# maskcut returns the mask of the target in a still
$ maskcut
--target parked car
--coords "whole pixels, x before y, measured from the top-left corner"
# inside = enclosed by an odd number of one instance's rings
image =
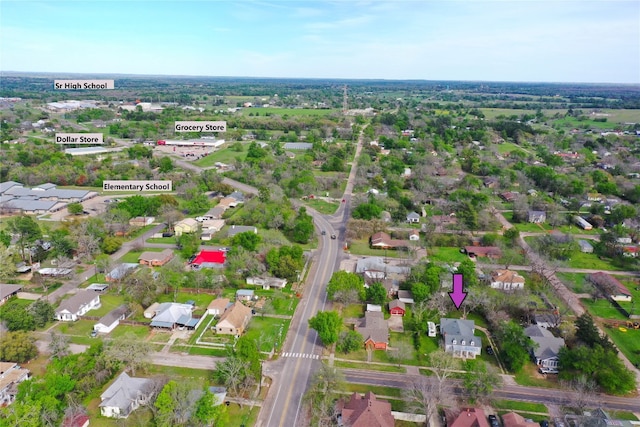
[[[326,231],[324,230],[322,230],[321,233],[322,235],[326,235]]]
[[[335,239],[338,237],[334,234],[332,234],[331,237],[331,239]]]
[[[90,334],[91,337],[93,338],[97,337],[98,333],[96,330],[92,330]]]
[[[540,426],[543,427],[549,427],[549,422],[547,420],[543,420],[539,422]]]
[[[488,418],[491,427],[500,427],[500,424],[496,416],[497,415],[489,415]]]
[[[494,355],[494,352],[491,346],[486,346],[486,351],[487,355],[491,355],[490,356]]]

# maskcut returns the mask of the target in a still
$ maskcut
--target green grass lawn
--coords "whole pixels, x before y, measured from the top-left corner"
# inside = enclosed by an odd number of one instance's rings
[[[519,373],[515,374],[514,379],[518,385],[548,388],[558,388],[558,382],[557,375],[547,375],[545,379],[539,374],[538,374],[536,366],[532,363],[527,363]]]
[[[360,318],[364,316],[365,307],[364,304],[351,304],[347,306],[342,308],[342,317],[345,318]]]
[[[626,320],[626,317],[621,314],[608,300],[604,299],[598,299],[594,301],[590,298],[584,298],[580,300],[587,309],[591,315],[607,319]]]
[[[246,158],[248,148],[248,144],[243,144],[243,151],[241,152],[236,151],[230,148],[224,148],[220,150],[214,152],[204,157],[193,162],[196,165],[202,167],[208,167],[212,166],[217,162],[228,164],[232,163],[235,159],[242,161]]]
[[[105,315],[114,309],[125,303],[125,299],[121,296],[114,293],[106,293],[100,295],[101,308],[96,309],[92,310],[87,313],[87,315],[92,316],[96,316],[101,317]]]
[[[193,294],[182,292],[178,292],[174,302],[174,297],[173,293],[167,294],[160,294],[157,299],[157,302],[163,303],[164,302],[170,302],[185,303],[188,301],[195,301],[196,309],[206,309],[211,302],[215,297],[214,295],[204,294]]]
[[[360,369],[380,371],[387,372],[406,373],[406,369],[402,367],[398,367],[397,365],[384,365],[370,364],[365,361],[355,362],[350,362],[337,360],[333,363],[335,367],[349,369]]]
[[[349,244],[349,252],[353,254],[383,257],[396,258],[406,258],[408,254],[404,251],[388,250],[374,249],[370,248],[368,239],[364,239],[360,240],[352,240]]]
[[[290,322],[288,319],[283,319],[264,317],[257,315],[251,318],[248,329],[245,335],[249,340],[261,341],[261,351],[270,351],[277,342],[276,348],[280,348],[287,333]]]
[[[631,362],[631,363],[636,364],[640,363],[640,330],[632,329],[627,328],[626,332],[621,331],[615,327],[608,327],[604,329],[611,339],[623,354],[624,353]]]
[[[123,325],[119,325],[108,335],[112,338],[118,338],[124,336],[128,334],[132,334],[141,340],[145,340],[151,332],[150,326],[143,326]]]
[[[400,389],[393,387],[381,386],[377,386],[362,384],[355,384],[351,383],[347,385],[347,391],[352,392],[356,392],[364,394],[369,391],[373,392],[377,395],[385,396],[398,397],[402,397],[402,392]]]
[[[324,200],[317,199],[313,199],[304,201],[304,205],[305,204],[319,212],[327,215],[331,215],[335,212],[339,205],[338,203],[331,203]]]
[[[258,117],[263,117],[268,115],[275,116],[285,116],[283,115],[292,116],[323,116],[341,112],[337,109],[321,109],[299,108],[288,108],[266,107],[262,107],[258,108],[245,108],[241,111],[244,116],[248,116],[251,114]]]
[[[433,262],[448,263],[461,262],[468,258],[467,255],[460,252],[460,248],[456,247],[428,247],[427,252],[429,261]]]
[[[68,335],[85,337],[90,338],[90,334],[93,329],[93,327],[96,322],[91,320],[79,320],[74,322],[60,322],[55,328],[58,332],[64,334]]]
[[[575,268],[583,268],[603,270],[617,270],[620,268],[615,266],[609,261],[605,259],[601,259],[598,255],[591,253],[584,253],[577,251],[572,254],[570,259],[567,262],[568,267]]]
[[[587,274],[585,273],[567,273],[559,272],[555,275],[575,293],[583,293],[585,290],[585,281]]]
[[[548,409],[544,404],[528,402],[509,400],[495,400],[492,406],[499,409],[506,409],[516,411],[535,412],[548,413]]]

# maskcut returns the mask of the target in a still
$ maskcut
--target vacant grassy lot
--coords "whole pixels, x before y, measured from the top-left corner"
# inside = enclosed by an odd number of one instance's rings
[[[627,357],[634,365],[640,363],[640,330],[638,330],[627,328],[627,332],[621,332],[618,328],[613,327],[604,329],[615,344]]]
[[[105,315],[114,309],[125,303],[124,297],[113,293],[100,294],[101,307],[97,309],[89,311],[87,315],[100,317]]]
[[[508,400],[495,400],[492,406],[499,409],[507,409],[515,411],[533,412],[548,413],[548,409],[544,404],[528,402]]]
[[[193,162],[196,165],[202,167],[207,167],[214,166],[215,163],[218,162],[229,164],[235,161],[235,160],[244,161],[246,157],[248,148],[248,144],[243,144],[243,148],[242,151],[235,151],[235,149],[229,148],[224,148],[220,150],[214,152],[204,157]]]
[[[260,117],[269,115],[274,116],[276,115],[281,116],[322,116],[340,112],[340,110],[334,109],[319,109],[297,108],[258,107],[260,108],[244,108],[241,113],[245,116],[251,115]]]
[[[335,367],[349,369],[362,369],[389,372],[406,373],[406,369],[403,367],[395,365],[386,365],[370,364],[365,361],[355,362],[351,362],[336,360],[334,364]]]
[[[135,336],[141,340],[145,340],[149,336],[151,332],[151,327],[147,326],[118,325],[109,335],[112,338],[116,338],[131,334]],[[160,338],[160,335],[155,335]],[[167,332],[166,335],[170,335]],[[168,336],[167,339],[168,342]]]
[[[558,272],[560,273],[556,273],[556,276],[575,293],[583,293],[586,289],[585,285],[586,273],[562,273]]]
[[[619,268],[612,264],[608,259],[602,258],[595,254],[584,253],[577,251],[571,255],[571,258],[567,262],[568,267],[577,268],[583,268],[603,270],[618,270]]]
[[[594,301],[590,298],[585,298],[580,300],[587,309],[591,315],[607,319],[626,320],[626,317],[621,314],[608,300],[604,299],[598,299]]]
[[[339,205],[338,203],[334,203],[328,202],[324,200],[318,199],[311,199],[304,202],[305,204],[323,214],[330,215],[335,212]]]
[[[90,338],[90,334],[93,329],[93,325],[97,322],[89,320],[80,320],[73,322],[59,322],[55,329],[59,332],[67,335],[85,337]]]
[[[260,344],[260,351],[270,351],[275,345],[276,349],[280,348],[286,335],[290,322],[288,319],[283,319],[264,317],[257,315],[252,318],[249,324],[248,329],[245,335],[249,339],[254,341]]]
[[[557,376],[550,374],[545,377],[537,372],[536,366],[532,363],[528,363],[523,367],[522,371],[514,376],[516,383],[520,385],[527,386],[549,388],[559,388]]]
[[[460,248],[456,247],[428,247],[427,252],[429,261],[435,262],[448,263],[461,262],[468,258],[467,255],[460,252]]]

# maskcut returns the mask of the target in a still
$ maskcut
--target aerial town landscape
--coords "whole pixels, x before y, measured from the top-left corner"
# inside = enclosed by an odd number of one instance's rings
[[[76,68],[57,73],[14,61],[0,77],[0,426],[116,426],[587,427],[640,427],[640,60],[631,79],[604,73],[600,83],[517,82],[524,79],[370,78],[268,77],[207,77],[177,71],[175,76],[123,71],[111,74]]]

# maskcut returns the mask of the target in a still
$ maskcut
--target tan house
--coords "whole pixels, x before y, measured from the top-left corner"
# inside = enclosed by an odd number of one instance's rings
[[[499,269],[492,272],[491,275],[490,284],[491,288],[505,290],[505,291],[519,289],[523,289],[525,282],[525,278],[517,273],[517,272],[506,269]]]
[[[143,227],[152,224],[155,219],[154,217],[134,217],[129,220],[129,225],[136,227]]]
[[[223,313],[215,327],[217,334],[222,334],[239,336],[243,334],[252,316],[252,309],[243,305],[242,303],[236,302]]]
[[[138,260],[141,265],[156,266],[161,266],[167,263],[173,258],[174,254],[171,249],[166,249],[161,252],[144,252],[139,256]]]
[[[216,298],[211,302],[207,308],[208,315],[218,316],[222,315],[225,311],[229,305],[231,299],[225,298]]]
[[[535,422],[525,420],[522,416],[514,412],[510,412],[503,415],[502,416],[504,427],[539,427],[539,424]]]
[[[197,231],[199,226],[198,222],[193,218],[185,218],[174,225],[175,236],[179,236],[185,233],[193,233]]]

